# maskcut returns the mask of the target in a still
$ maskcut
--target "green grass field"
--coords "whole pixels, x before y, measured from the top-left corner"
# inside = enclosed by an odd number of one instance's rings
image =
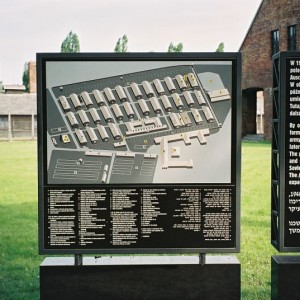
[[[242,175],[241,220],[241,252],[238,256],[242,267],[242,299],[270,299],[271,289],[271,255],[278,254],[276,250],[270,245],[270,210],[271,204],[270,195],[270,178],[271,148],[270,144],[264,143],[256,143],[244,142],[242,148]]]
[[[37,244],[37,165],[36,142],[1,142],[0,145],[0,244],[0,299],[39,299],[39,265],[42,260],[38,255]]]
[[[43,259],[38,253],[37,239],[37,167],[36,142],[30,141],[26,142],[0,142],[0,271],[0,300],[17,299],[39,299],[39,265]],[[241,236],[241,252],[238,256],[242,266],[242,299],[270,299],[270,265],[271,255],[278,254],[276,250],[270,245],[270,143],[243,143],[242,152],[242,198],[241,219],[242,223]]]

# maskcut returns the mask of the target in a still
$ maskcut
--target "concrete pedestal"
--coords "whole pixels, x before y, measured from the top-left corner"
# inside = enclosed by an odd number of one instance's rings
[[[86,300],[90,299],[111,300],[120,299],[125,300],[170,299],[193,299],[210,300],[214,299],[231,300],[240,299],[241,286],[240,281],[241,270],[239,262],[235,256],[206,256],[206,265],[200,265],[198,256],[124,256],[120,257],[102,257],[97,259],[90,257],[83,257],[83,266],[74,266],[74,259],[67,257],[56,258],[52,257],[46,258],[40,266],[40,290],[41,300],[82,299]]]
[[[300,285],[299,281],[300,277],[300,256],[272,256],[271,261],[271,288],[272,300],[300,300]]]

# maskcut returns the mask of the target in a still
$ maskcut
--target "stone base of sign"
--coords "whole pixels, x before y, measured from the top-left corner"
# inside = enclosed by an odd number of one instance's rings
[[[203,299],[207,300],[214,299],[231,300],[240,299],[241,285],[241,265],[235,256],[206,256],[205,265],[199,264],[199,256],[172,256],[168,255],[152,256],[146,256],[103,256],[98,258],[90,257],[84,257],[82,266],[75,266],[73,257],[47,257],[40,266],[40,300],[52,299],[82,299],[86,300],[91,299],[111,300],[120,299],[124,300],[171,299]]]
[[[271,290],[272,300],[300,300],[300,285],[299,281],[300,275],[300,256],[272,256],[271,261]]]

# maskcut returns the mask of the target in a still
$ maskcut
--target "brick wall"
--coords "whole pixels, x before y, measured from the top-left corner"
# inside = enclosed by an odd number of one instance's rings
[[[30,61],[29,64],[29,92],[31,93],[35,93],[37,92],[36,85],[36,62],[32,61]]]
[[[272,138],[272,117],[273,113],[272,108],[272,88],[265,88],[263,92],[264,98],[264,138],[267,140],[271,140]]]
[[[265,103],[265,139],[271,139],[271,129],[268,127],[271,125],[272,109],[271,95],[272,79],[271,41],[271,31],[275,30],[279,30],[279,47],[281,52],[287,50],[287,27],[293,25],[297,24],[297,49],[300,50],[300,5],[299,0],[264,0],[261,5],[245,39],[240,49],[243,55],[242,62],[242,89],[260,89],[264,91]],[[243,122],[250,122],[250,120],[244,119]]]
[[[297,47],[299,51],[300,39],[300,5],[299,0],[264,0],[256,17],[240,49],[243,55],[242,71],[243,69],[242,89],[257,87],[262,88],[272,86],[272,77],[271,46],[271,31],[275,30],[279,30],[280,40],[280,50],[282,51],[287,50],[287,26],[298,24],[297,31]]]

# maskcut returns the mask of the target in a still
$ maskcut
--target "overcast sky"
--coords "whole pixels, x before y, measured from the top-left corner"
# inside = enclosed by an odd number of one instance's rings
[[[260,4],[262,0],[128,0],[0,0],[0,80],[7,84],[21,84],[24,62],[34,60],[37,52],[59,52],[61,44],[70,30],[78,34],[80,42],[81,52],[112,52],[118,38],[126,34],[129,40],[128,51],[135,52],[166,52],[170,42],[182,42],[184,46],[184,51],[207,52],[214,52],[221,41],[225,43],[225,51],[238,51]]]

